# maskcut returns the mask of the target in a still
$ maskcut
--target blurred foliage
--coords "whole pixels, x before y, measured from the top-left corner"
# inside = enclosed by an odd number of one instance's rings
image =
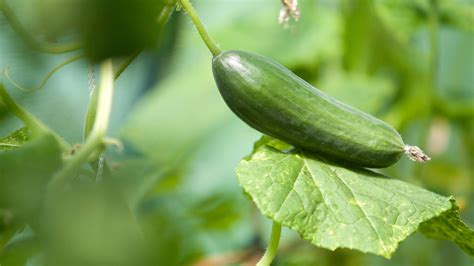
[[[29,137],[29,130],[27,127],[23,127],[2,138],[1,140],[0,138],[0,149],[3,150],[9,150],[17,148],[28,141]]]
[[[6,151],[0,153],[0,208],[9,209],[17,216],[29,222],[35,222],[44,194],[44,186],[48,181],[54,171],[60,167],[62,163],[61,156],[61,151],[58,143],[54,137],[50,135],[44,135],[14,150]]]
[[[146,48],[155,47],[162,31],[164,22],[160,17],[162,13],[167,11],[169,6],[175,5],[173,0],[137,0],[132,6],[128,0],[68,0],[64,1],[52,0],[29,0],[27,1],[2,1],[2,12],[12,27],[26,43],[32,48],[42,51],[54,53],[60,51],[71,51],[82,47],[89,58],[96,61],[115,56],[125,56]],[[22,18],[28,16],[25,22],[14,14],[19,13]],[[43,35],[44,41],[40,41],[36,35]]]
[[[0,0],[0,7],[8,6],[17,19],[13,24],[5,13],[0,18],[0,70],[9,67],[12,78],[32,88],[51,69],[71,55],[46,55],[33,49],[40,44],[55,48],[73,48],[80,43],[89,59],[69,65],[52,77],[44,90],[28,93],[16,90],[7,80],[2,79],[14,98],[71,143],[82,142],[82,124],[89,99],[86,64],[111,56],[127,56],[138,50],[145,50],[117,81],[110,135],[120,137],[126,147],[120,152],[111,147],[106,157],[110,171],[101,183],[96,183],[93,168],[85,167],[67,191],[48,199],[42,193],[51,172],[60,167],[62,154],[48,136],[31,140],[19,148],[0,152],[0,265],[189,265],[220,254],[238,254],[266,241],[269,230],[267,220],[258,213],[238,185],[234,170],[241,158],[249,154],[259,134],[234,117],[220,97],[213,81],[209,53],[183,12],[175,12],[163,32],[156,20],[159,14],[170,2],[161,0],[120,1]],[[474,222],[474,48],[474,4],[466,0],[342,0],[300,0],[301,20],[285,29],[277,23],[280,0],[230,1],[201,0],[194,3],[206,27],[222,48],[247,50],[273,57],[328,94],[382,118],[397,127],[406,142],[425,148],[434,159],[428,164],[417,167],[406,159],[382,172],[441,194],[456,196],[464,221]],[[327,251],[310,245],[290,231],[285,231],[275,265],[471,265],[473,261],[452,243],[432,240],[417,234],[402,242],[391,260],[347,250]],[[23,126],[0,105],[0,136],[6,136]],[[229,260],[220,264],[243,263],[246,258],[229,256]]]

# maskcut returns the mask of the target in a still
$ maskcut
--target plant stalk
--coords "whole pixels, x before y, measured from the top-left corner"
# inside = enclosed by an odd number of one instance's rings
[[[66,150],[69,148],[69,144],[65,140],[50,129],[37,118],[21,106],[15,102],[13,98],[8,94],[3,85],[0,84],[0,105],[2,105],[11,113],[19,119],[28,127],[31,132],[32,136],[38,136],[45,133],[49,133],[54,135],[59,142],[62,148]]]
[[[138,56],[142,51],[143,50],[136,50],[126,58],[124,60],[119,66],[114,75],[114,79],[118,79],[125,70]]]
[[[209,36],[202,23],[198,16],[196,11],[188,0],[180,0],[181,4],[184,9],[188,14],[193,22],[193,23],[198,31],[202,39],[214,57],[221,53],[221,51],[211,37]]]
[[[15,102],[7,92],[3,86],[4,85],[0,85],[0,103],[10,112],[22,121],[31,131],[34,135],[38,135],[42,133],[47,132],[46,126],[29,112]]]
[[[173,3],[167,4],[160,13],[157,18],[157,22],[159,31],[161,32],[169,19],[174,10],[176,4],[174,1]],[[118,79],[120,76],[124,71],[138,56],[142,51],[143,50],[136,50],[122,62],[118,68],[115,73],[115,79]]]
[[[257,266],[270,266],[274,258],[275,258],[279,243],[281,232],[281,225],[276,222],[273,222],[271,235],[267,250],[263,256],[260,260],[256,265]]]
[[[90,159],[90,156],[94,154],[99,153],[104,149],[104,139],[108,127],[112,105],[114,82],[114,74],[111,58],[102,63],[101,68],[101,82],[98,88],[96,114],[92,128],[87,138],[76,154],[67,161],[63,167],[52,179],[49,184],[49,189],[53,189],[61,186],[74,177],[74,172]]]

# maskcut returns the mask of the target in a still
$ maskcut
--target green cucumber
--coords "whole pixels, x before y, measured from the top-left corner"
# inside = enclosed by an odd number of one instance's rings
[[[239,118],[258,131],[281,140],[303,150],[323,155],[327,158],[352,164],[361,167],[380,168],[389,166],[398,161],[403,153],[408,153],[413,160],[423,161],[430,160],[417,147],[405,145],[399,133],[391,126],[379,119],[338,101],[315,88],[282,65],[271,59],[252,53],[241,51],[224,51],[213,58],[212,67],[215,80],[221,94],[228,106]]]

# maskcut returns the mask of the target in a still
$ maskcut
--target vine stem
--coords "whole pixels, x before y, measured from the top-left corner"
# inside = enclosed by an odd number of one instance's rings
[[[4,85],[0,85],[0,103],[3,103],[7,110],[21,120],[32,132],[35,135],[43,133],[47,131],[46,126],[34,116],[19,105],[15,102],[7,92],[3,86]]]
[[[102,63],[101,68],[101,78],[100,85],[98,88],[98,93],[97,110],[93,126],[89,135],[84,143],[75,155],[68,160],[60,171],[54,175],[49,184],[49,189],[53,189],[59,187],[73,177],[73,173],[82,165],[88,161],[90,156],[101,151],[104,147],[104,139],[108,127],[112,105],[114,82],[114,75],[112,61],[113,60],[109,59]]]
[[[276,255],[276,253],[279,243],[281,232],[281,225],[276,222],[273,222],[271,235],[267,250],[263,256],[256,265],[257,266],[270,266],[272,262]]]
[[[125,70],[138,56],[142,51],[140,50],[136,50],[126,58],[124,60],[119,66],[114,75],[114,79],[118,79]]]
[[[214,57],[221,53],[221,51],[217,46],[216,44],[208,34],[198,16],[196,11],[188,0],[180,0],[181,4],[184,9],[188,14],[193,22],[193,23],[197,29],[202,39]]]
[[[0,84],[0,105],[2,105],[10,112],[15,116],[21,120],[29,129],[33,136],[38,136],[44,133],[50,133],[54,135],[59,142],[62,148],[66,150],[69,148],[69,144],[61,137],[48,128],[47,126],[21,106],[15,102],[13,98],[8,94],[3,85]]]
[[[169,19],[171,15],[175,9],[177,0],[172,0],[174,1],[169,2],[165,5],[163,9],[160,13],[157,18],[157,22],[160,28],[158,29],[162,30],[164,26]]]
[[[157,17],[158,31],[162,31],[165,25],[169,19],[174,10],[176,4],[174,0],[172,3],[168,3],[163,9]],[[138,56],[142,51],[140,50],[135,50],[131,55],[126,58],[118,68],[115,73],[115,79],[118,79],[120,76],[124,71]]]

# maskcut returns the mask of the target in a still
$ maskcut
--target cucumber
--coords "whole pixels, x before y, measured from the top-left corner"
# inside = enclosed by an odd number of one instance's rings
[[[417,147],[405,145],[399,133],[391,126],[379,119],[336,100],[317,89],[274,60],[263,56],[243,51],[232,50],[223,52],[214,57],[212,63],[214,78],[221,95],[228,106],[236,115],[250,126],[263,133],[278,139],[310,153],[316,153],[330,159],[362,167],[377,168],[387,167],[398,161],[403,153],[408,153],[413,160],[430,160]]]

